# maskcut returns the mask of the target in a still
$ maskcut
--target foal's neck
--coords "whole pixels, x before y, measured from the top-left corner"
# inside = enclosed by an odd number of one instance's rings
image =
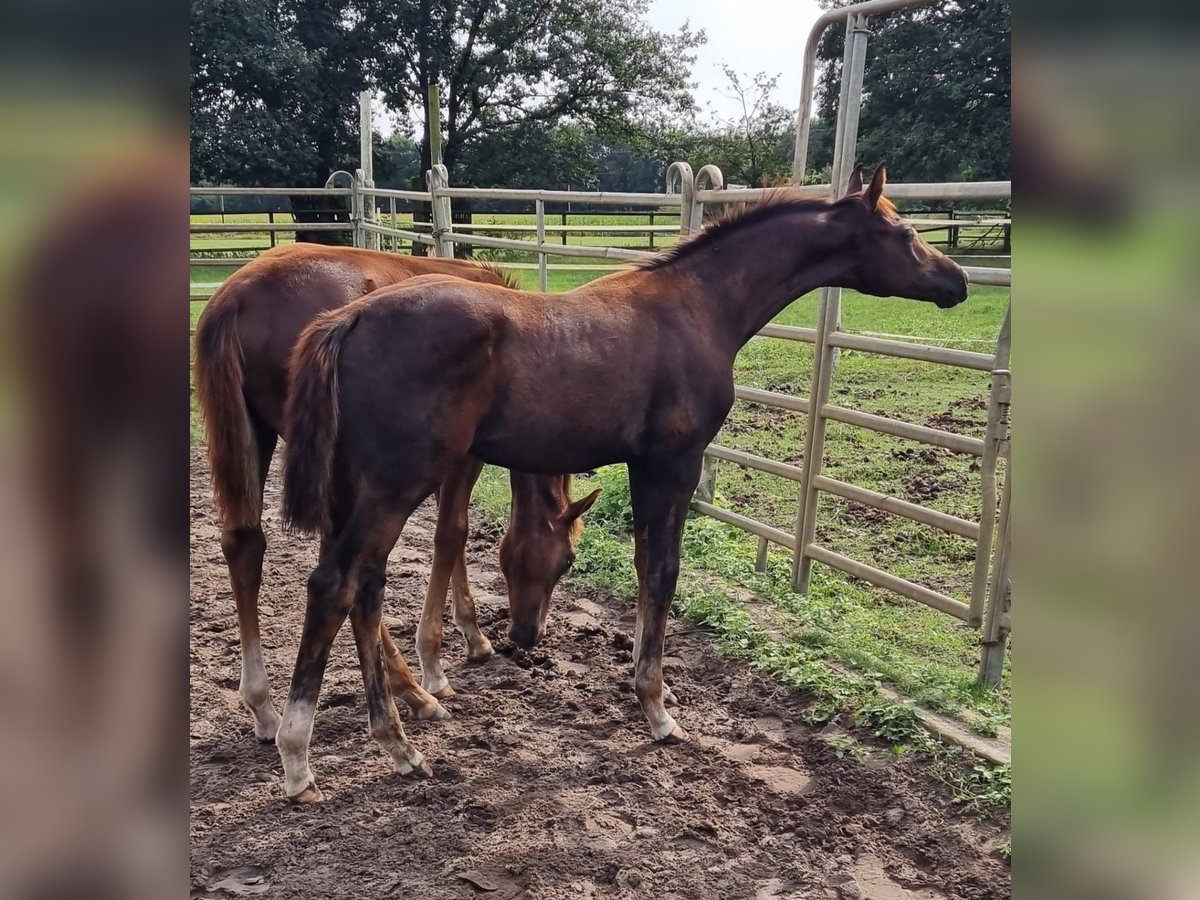
[[[850,270],[849,234],[835,223],[830,204],[819,202],[788,202],[773,214],[748,219],[744,225],[723,225],[704,245],[667,265],[679,275],[687,277],[693,288],[685,302],[696,304],[715,323],[718,332],[728,339],[731,358],[749,339],[795,299],[819,286],[843,285]]]

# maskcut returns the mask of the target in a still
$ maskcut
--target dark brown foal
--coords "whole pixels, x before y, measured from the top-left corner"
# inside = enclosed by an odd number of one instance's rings
[[[790,302],[818,286],[841,286],[880,296],[898,295],[951,307],[966,299],[967,281],[961,267],[920,240],[882,196],[885,177],[881,167],[865,191],[856,169],[850,195],[838,202],[797,200],[782,191],[773,201],[717,225],[632,272],[611,275],[565,294],[543,295],[451,281],[387,288],[319,318],[299,340],[290,373],[283,515],[295,528],[320,530],[329,516],[331,472],[350,472],[361,487],[346,525],[308,580],[309,618],[278,741],[288,796],[303,800],[319,797],[306,756],[324,659],[337,624],[354,609],[355,634],[368,635],[376,623],[376,605],[356,610],[412,511],[463,459],[472,458],[530,473],[577,472],[620,461],[629,464],[639,595],[634,652],[635,690],[656,741],[684,737],[666,708],[661,666],[667,616],[678,574],[682,531],[705,451],[733,403],[733,362],[739,349]],[[375,677],[370,708],[372,732],[404,772],[421,760],[387,710],[386,683]],[[379,665],[362,636],[364,679]]]
[[[280,719],[272,703],[260,642],[258,603],[266,541],[261,524],[263,489],[270,461],[282,429],[287,359],[298,336],[318,313],[337,308],[377,288],[417,277],[439,276],[512,287],[502,272],[471,263],[308,244],[293,244],[268,251],[230,277],[208,302],[198,324],[196,338],[196,379],[198,399],[205,418],[216,505],[223,521],[221,545],[228,565],[238,615],[242,665],[240,692],[259,740],[273,741]],[[478,626],[465,567],[467,501],[480,469],[476,462],[464,460],[448,471],[444,483],[431,586],[425,605],[421,636],[422,685],[418,683],[386,628],[379,629],[391,689],[421,718],[440,718],[446,713],[436,699],[452,693],[441,666],[442,620],[448,582],[452,587],[454,620],[466,640],[468,659],[479,661],[491,655],[493,648]],[[538,476],[518,482],[529,505],[538,505],[545,516],[556,517],[569,502],[560,478]],[[556,535],[542,535],[555,546],[544,545],[531,534],[518,541],[526,549],[514,567],[546,572],[541,556],[569,551],[569,544]],[[342,480],[331,519],[332,531],[321,536],[323,549],[350,513],[352,488]],[[510,596],[520,597],[524,589],[519,580],[510,584]],[[541,580],[530,582],[540,597]]]

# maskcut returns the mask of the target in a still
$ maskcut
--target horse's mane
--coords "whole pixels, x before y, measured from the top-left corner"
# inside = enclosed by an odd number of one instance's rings
[[[708,248],[731,230],[745,226],[769,221],[787,213],[798,206],[815,206],[829,202],[823,200],[799,196],[787,186],[770,189],[754,206],[745,207],[740,205],[717,215],[707,222],[704,229],[695,235],[681,241],[654,257],[638,263],[636,267],[646,270],[655,270],[693,255]],[[876,208],[877,213],[892,221],[899,219],[899,212],[893,203],[881,195]]]
[[[472,261],[475,266],[491,272],[501,278],[506,286],[514,290],[522,290],[520,281],[516,274],[504,268],[498,263],[490,261]]]

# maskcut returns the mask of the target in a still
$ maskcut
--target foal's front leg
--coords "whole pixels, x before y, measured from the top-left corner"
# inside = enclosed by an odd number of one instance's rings
[[[686,739],[686,734],[666,710],[664,701],[675,699],[663,681],[662,666],[667,620],[678,577],[682,533],[689,502],[699,478],[702,455],[696,454],[664,461],[629,464],[630,485],[635,527],[635,561],[639,582],[639,595],[634,643],[635,690],[655,740],[667,742]]]
[[[439,494],[438,520],[434,540],[434,559],[421,620],[417,632],[417,645],[422,671],[422,687],[436,698],[443,699],[453,695],[454,691],[445,675],[441,658],[443,638],[443,618],[447,593],[455,567],[462,563],[467,535],[469,496],[482,468],[482,462],[474,457],[467,457],[454,465],[442,483]],[[470,616],[460,613],[456,596],[455,618],[467,641],[469,659],[483,659],[491,655],[491,644],[479,630],[472,607]]]

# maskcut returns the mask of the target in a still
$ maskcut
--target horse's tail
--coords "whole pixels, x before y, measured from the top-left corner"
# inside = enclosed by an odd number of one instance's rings
[[[244,395],[243,353],[237,330],[238,305],[218,296],[209,302],[197,325],[195,340],[195,386],[205,425],[215,504],[226,527],[255,524],[261,520],[260,460]]]
[[[521,290],[521,283],[517,276],[512,272],[503,268],[500,264],[488,261],[484,261],[475,263],[481,268],[490,272],[498,278],[503,285],[511,289],[517,290]]]
[[[337,367],[342,344],[358,320],[358,311],[351,307],[322,314],[303,332],[293,350],[289,368],[289,386],[285,412],[285,443],[282,513],[285,526],[291,530],[308,533],[327,533],[330,527],[330,497],[339,412]]]

